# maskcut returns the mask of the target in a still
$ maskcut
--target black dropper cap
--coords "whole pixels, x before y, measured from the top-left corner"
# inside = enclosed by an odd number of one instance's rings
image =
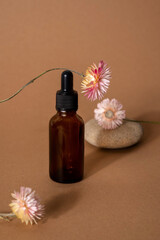
[[[73,75],[71,71],[67,70],[63,72],[61,76],[61,90],[58,90],[56,94],[56,109],[59,111],[65,111],[70,110],[77,111],[78,107],[78,95],[77,91],[73,90]]]

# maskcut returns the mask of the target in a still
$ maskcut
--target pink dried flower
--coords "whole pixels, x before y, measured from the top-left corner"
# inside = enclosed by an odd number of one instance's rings
[[[20,192],[15,192],[11,194],[12,196],[15,200],[12,200],[12,203],[8,205],[11,207],[12,211],[21,221],[26,223],[27,225],[29,221],[32,225],[33,222],[37,224],[36,218],[38,220],[42,218],[44,211],[44,206],[40,204],[39,198],[35,195],[35,191],[32,191],[32,189],[27,187],[20,187]]]
[[[109,85],[111,76],[110,75],[110,71],[108,67],[107,69],[107,64],[102,61],[100,61],[98,66],[97,68],[96,64],[91,65],[86,71],[86,74],[83,80],[82,79],[81,88],[83,89],[82,93],[85,93],[85,96],[87,96],[89,100],[93,101],[97,99],[97,98],[101,100],[104,94],[107,90]]]
[[[125,110],[122,110],[123,105],[119,103],[116,99],[111,99],[110,101],[107,97],[107,99],[105,99],[101,102],[97,104],[97,109],[94,110],[94,116],[97,121],[99,125],[105,129],[114,129],[121,125],[125,116]]]

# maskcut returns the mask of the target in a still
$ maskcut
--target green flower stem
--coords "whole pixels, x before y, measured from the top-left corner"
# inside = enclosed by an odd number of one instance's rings
[[[124,120],[132,122],[146,123],[156,124],[160,124],[160,121],[148,121],[138,120],[126,119],[128,118],[124,119]]]
[[[0,101],[0,103],[6,102],[7,101],[13,98],[14,97],[19,93],[26,87],[30,84],[34,82],[34,81],[42,76],[47,73],[51,71],[58,70],[68,70],[77,74],[81,76],[81,77],[85,77],[84,76],[83,74],[76,71],[65,68],[54,68],[47,70],[36,77],[34,78],[26,84],[15,93],[9,97],[5,99]]]
[[[17,216],[13,213],[0,213],[0,219],[7,221],[9,221],[13,218]]]

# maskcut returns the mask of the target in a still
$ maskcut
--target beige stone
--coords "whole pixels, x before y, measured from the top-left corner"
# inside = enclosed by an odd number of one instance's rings
[[[142,127],[139,123],[135,122],[124,121],[124,122],[121,126],[116,128],[117,129],[110,130],[106,130],[101,127],[98,125],[96,120],[94,119],[90,119],[85,125],[85,140],[91,144],[97,147],[115,149],[128,147],[133,145],[140,141],[141,137],[142,139],[143,131]]]

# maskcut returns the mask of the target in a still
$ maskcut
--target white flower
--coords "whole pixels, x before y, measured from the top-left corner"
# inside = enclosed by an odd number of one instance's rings
[[[101,102],[97,104],[97,109],[94,110],[94,116],[97,121],[99,125],[105,129],[114,129],[121,125],[123,122],[124,117],[125,119],[125,110],[122,110],[123,105],[119,103],[115,98],[110,100],[108,98],[106,99],[105,99]]]
[[[21,187],[20,190],[20,192],[15,192],[11,194],[12,196],[15,200],[12,200],[12,203],[8,205],[11,207],[12,211],[17,217],[17,218],[21,219],[21,221],[26,223],[27,225],[29,221],[32,225],[33,222],[37,224],[36,218],[37,219],[41,219],[42,215],[43,217],[44,210],[44,206],[40,204],[39,198],[35,195],[35,191],[32,191],[32,189],[27,187]]]

